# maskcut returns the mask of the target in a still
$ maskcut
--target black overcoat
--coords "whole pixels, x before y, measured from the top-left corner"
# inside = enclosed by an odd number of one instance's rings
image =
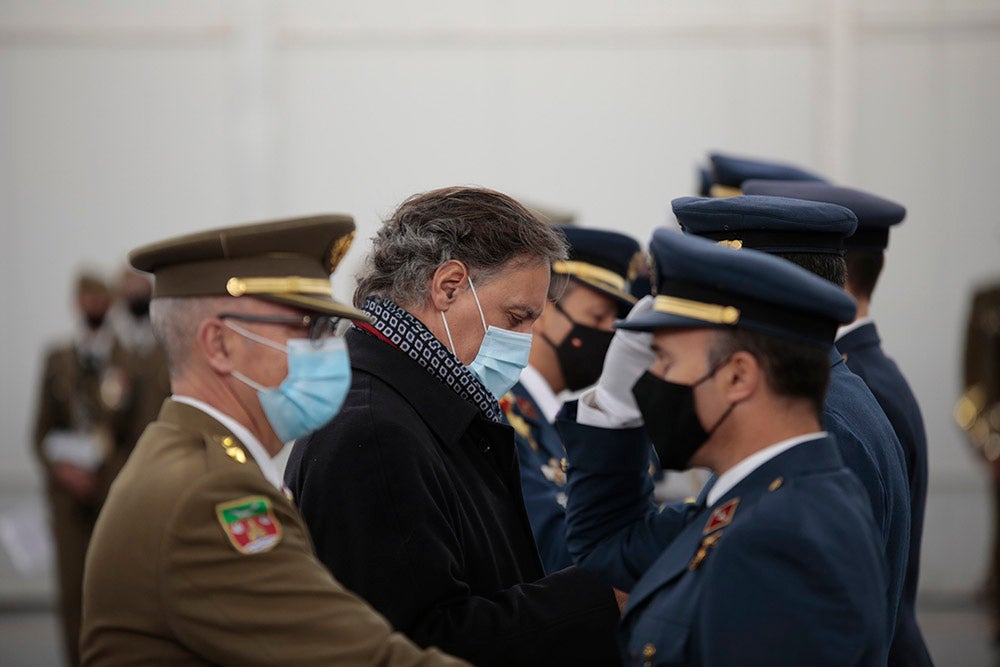
[[[315,543],[320,558],[342,584],[359,594],[420,645],[432,645],[481,665],[544,665],[618,664],[614,630],[619,616],[612,591],[575,567],[545,577],[522,499],[513,428],[491,422],[476,408],[390,343],[353,328],[347,335],[352,367],[352,385],[341,411],[327,426],[295,444],[285,475]]]

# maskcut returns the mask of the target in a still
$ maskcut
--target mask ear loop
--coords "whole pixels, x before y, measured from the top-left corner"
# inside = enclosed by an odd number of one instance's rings
[[[224,325],[239,334],[249,339],[287,354],[287,347],[267,338],[254,333],[244,328],[234,324],[228,320],[223,320]],[[259,392],[266,391],[268,388],[255,381],[236,370],[232,370],[230,375]]]
[[[444,325],[448,339],[452,354],[455,355],[455,349],[450,329],[445,316],[444,311],[439,311],[441,315]]]
[[[287,354],[287,347],[267,338],[254,333],[233,323],[227,319],[223,321],[224,325],[241,335],[249,339]]]
[[[484,328],[484,332],[489,331],[485,319],[484,314],[475,289],[471,276],[468,278],[471,291],[472,291],[478,309],[481,316],[481,320]]]

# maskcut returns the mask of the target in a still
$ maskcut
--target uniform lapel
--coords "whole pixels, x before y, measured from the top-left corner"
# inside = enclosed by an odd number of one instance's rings
[[[532,429],[532,434],[536,442],[548,457],[559,460],[566,455],[560,437],[554,426],[547,421],[538,404],[528,390],[518,382],[512,391],[515,397],[517,408],[524,419]]]

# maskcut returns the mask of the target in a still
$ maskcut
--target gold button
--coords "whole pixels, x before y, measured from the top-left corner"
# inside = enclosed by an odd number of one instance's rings
[[[560,461],[560,466],[563,472],[568,472],[568,462],[567,460],[564,456]]]
[[[241,464],[246,462],[246,456],[242,450],[237,448],[228,448],[224,451],[232,458]]]
[[[783,477],[778,477],[773,480],[769,486],[769,491],[773,492],[778,489],[782,485],[783,481]]]
[[[221,443],[224,447],[229,448],[234,446],[234,441],[232,437],[228,436],[222,438]]]
[[[650,643],[646,643],[643,648],[643,656],[646,660],[650,660],[655,656],[656,650],[655,646]]]

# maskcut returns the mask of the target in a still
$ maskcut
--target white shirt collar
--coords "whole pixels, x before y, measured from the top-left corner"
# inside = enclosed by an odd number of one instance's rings
[[[755,470],[773,458],[797,445],[826,436],[827,432],[823,431],[797,436],[764,448],[747,457],[718,477],[715,483],[709,491],[706,500],[707,506],[711,506]]]
[[[546,420],[550,423],[554,423],[557,415],[563,405],[539,371],[529,364],[522,370],[519,380],[538,406]]]
[[[284,491],[284,483],[274,466],[269,455],[258,439],[244,426],[231,417],[223,413],[216,408],[200,400],[185,395],[172,395],[171,399],[176,402],[184,404],[200,410],[216,420],[236,436],[249,452],[257,464],[267,481],[280,491]]]
[[[873,318],[866,316],[857,319],[850,324],[839,327],[836,334],[835,341],[840,339],[852,331],[872,322],[873,324]]]

